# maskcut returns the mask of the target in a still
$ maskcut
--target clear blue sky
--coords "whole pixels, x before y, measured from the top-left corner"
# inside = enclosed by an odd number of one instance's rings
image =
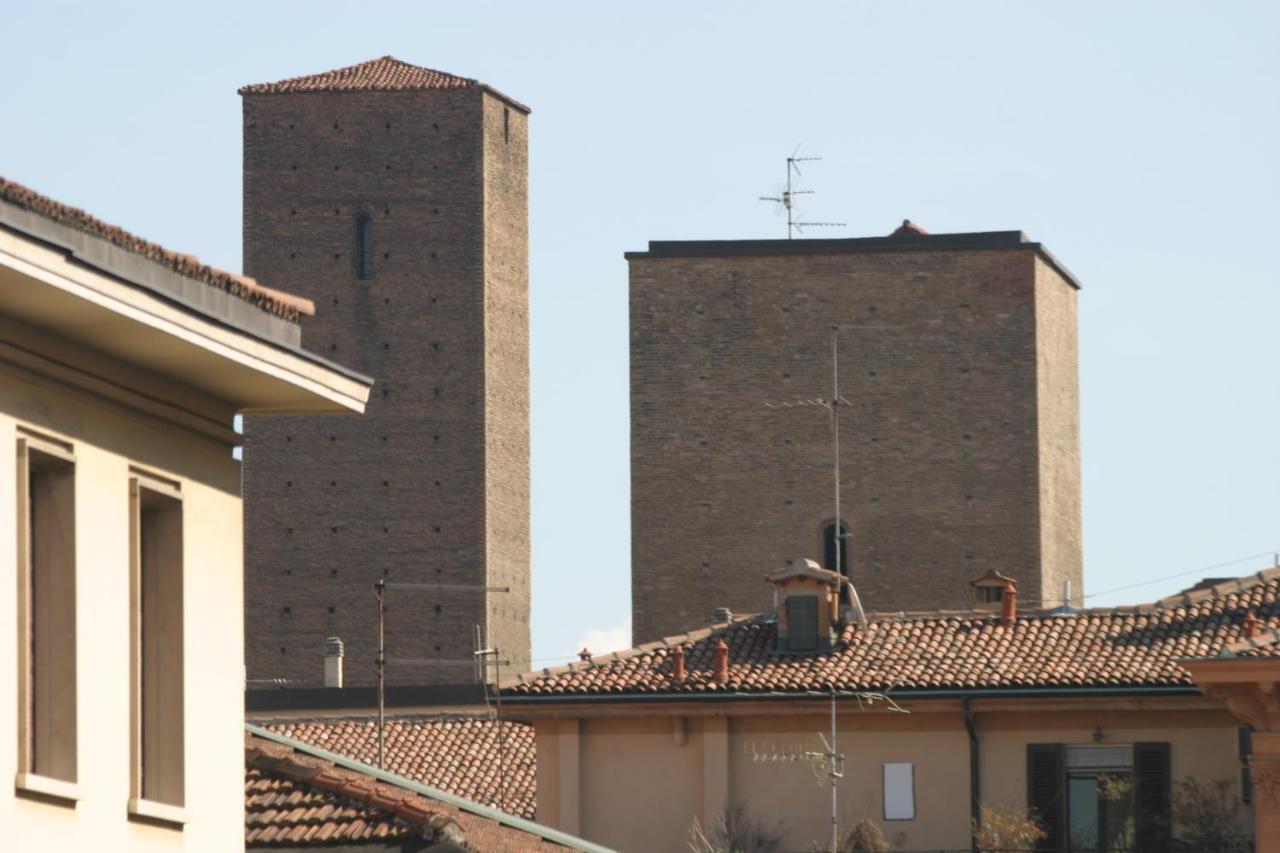
[[[0,173],[172,247],[234,270],[240,265],[240,105],[236,87],[353,63],[385,54],[483,80],[531,106],[531,195],[535,659],[570,654],[591,630],[621,629],[629,611],[629,558],[626,268],[622,254],[653,239],[782,237],[778,219],[755,196],[775,190],[795,143],[827,159],[810,170],[810,216],[849,223],[822,236],[884,235],[907,216],[934,232],[1019,229],[1047,245],[1082,281],[1080,323],[1087,592],[1095,593],[1216,563],[1280,549],[1280,401],[1277,397],[1280,199],[1280,5],[1273,3],[497,3],[271,2],[77,4],[5,0],[0,57]],[[1146,600],[1182,588],[1179,579],[1090,598],[1096,604]],[[1231,574],[1270,565],[1268,556],[1206,573]]]

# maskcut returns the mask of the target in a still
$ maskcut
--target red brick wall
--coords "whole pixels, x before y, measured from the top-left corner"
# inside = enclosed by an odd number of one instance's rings
[[[527,431],[519,414],[489,412],[489,385],[501,382],[509,410],[527,412],[527,273],[525,115],[513,108],[509,119],[519,132],[503,145],[518,148],[497,171],[488,165],[495,130],[485,116],[498,100],[476,88],[440,91],[272,94],[244,96],[244,265],[249,276],[316,300],[317,316],[304,323],[303,345],[377,379],[364,417],[248,417],[245,430],[246,566],[246,654],[250,679],[287,678],[311,684],[321,681],[324,637],[338,635],[346,642],[348,682],[372,683],[377,615],[370,586],[376,579],[485,585],[496,540],[524,543],[502,550],[504,576],[526,593],[499,607],[506,657],[528,660]],[[470,659],[473,624],[493,632],[494,608],[477,592],[389,592],[388,650],[395,657]],[[471,680],[470,667],[390,667],[393,684]],[[365,282],[356,278],[355,219],[362,210],[373,217],[373,276]],[[496,252],[503,257],[500,283],[511,307],[492,317],[485,273]],[[525,458],[495,478],[488,443],[496,432],[512,458]],[[488,356],[494,336],[507,336],[526,353],[498,362]],[[508,500],[495,520],[489,492],[526,494],[526,504]],[[491,219],[486,211],[500,203],[507,214]]]
[[[1075,290],[1051,268],[1041,269],[1034,245],[995,250],[919,249],[798,253],[787,251],[697,257],[632,256],[630,263],[632,486],[632,576],[634,639],[639,643],[708,623],[717,605],[748,613],[770,607],[770,590],[760,576],[792,557],[821,558],[820,530],[833,514],[829,417],[823,408],[770,410],[767,402],[829,396],[831,323],[885,324],[886,330],[841,333],[842,394],[853,404],[842,411],[843,516],[853,529],[850,550],[854,581],[868,610],[970,607],[969,579],[993,568],[1020,580],[1021,602],[1033,607],[1069,577],[1080,591],[1079,436],[1075,365]]]

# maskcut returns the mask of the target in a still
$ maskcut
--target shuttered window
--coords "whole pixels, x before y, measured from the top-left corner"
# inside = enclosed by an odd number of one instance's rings
[[[786,599],[787,625],[787,639],[788,649],[794,651],[812,651],[817,649],[818,616],[818,597],[811,595],[797,595]]]
[[[1027,745],[1028,807],[1046,832],[1046,837],[1037,843],[1036,851],[1059,851],[1064,849],[1065,799],[1064,793],[1065,785],[1064,748],[1060,743],[1032,744]]]
[[[1035,850],[1062,853],[1067,851],[1131,849],[1138,853],[1168,853],[1171,833],[1171,796],[1170,745],[1164,741],[1131,745],[1071,746],[1051,743],[1027,744],[1028,807],[1047,834],[1037,845]]]
[[[1166,742],[1134,744],[1134,772],[1136,791],[1137,819],[1136,830],[1138,851],[1162,851],[1169,848],[1171,833],[1171,766],[1170,745]]]

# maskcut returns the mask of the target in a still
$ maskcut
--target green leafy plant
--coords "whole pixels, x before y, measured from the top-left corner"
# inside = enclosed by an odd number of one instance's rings
[[[1038,841],[1046,837],[1047,833],[1034,817],[1022,809],[1000,806],[983,806],[980,822],[973,827],[973,838],[981,851],[1032,850]]]

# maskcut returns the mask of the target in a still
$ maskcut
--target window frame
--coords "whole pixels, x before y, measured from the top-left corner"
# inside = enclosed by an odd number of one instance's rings
[[[76,458],[69,445],[36,436],[19,429],[15,447],[17,593],[17,718],[18,742],[15,790],[43,795],[74,804],[79,798],[78,632],[76,526]],[[32,475],[38,470],[62,472],[70,492],[62,496],[70,505],[69,543],[62,544],[62,558],[71,565],[44,569],[37,568],[33,528]],[[59,661],[60,666],[37,667],[38,643],[33,635],[40,605],[35,596],[37,571],[49,571],[55,575],[46,581],[57,587],[65,587],[59,600],[65,605],[69,597],[69,615],[62,611],[61,647],[55,646],[55,654],[69,655],[69,661]],[[37,687],[38,670],[48,673],[60,669],[64,683],[51,689],[61,694],[56,702],[52,697],[44,701],[70,705],[69,716],[56,723],[66,728],[60,734],[42,734],[40,720],[44,715],[35,707],[43,688]],[[39,759],[39,742],[45,739],[68,741],[70,772],[64,775],[48,774]]]
[[[186,673],[185,638],[186,606],[184,513],[183,496],[177,484],[137,471],[131,471],[129,480],[130,538],[130,793],[128,808],[129,814],[180,827],[187,822],[186,797]],[[148,656],[144,620],[145,567],[144,514],[157,507],[178,513],[178,572],[176,597],[178,605],[177,642],[170,647],[177,649],[178,663],[177,710],[167,709],[177,715],[177,735],[180,745],[176,758],[169,752],[169,759],[177,761],[178,803],[159,799],[148,790],[146,697],[143,692],[147,689],[145,660]]]

